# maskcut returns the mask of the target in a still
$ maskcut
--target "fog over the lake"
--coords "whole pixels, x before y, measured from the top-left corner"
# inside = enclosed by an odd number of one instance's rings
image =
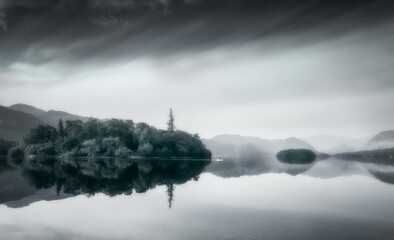
[[[118,0],[114,1],[94,0],[0,0],[0,105],[8,106],[17,103],[24,103],[40,108],[66,111],[74,114],[104,118],[110,117],[145,121],[160,128],[165,128],[170,106],[174,109],[177,127],[208,138],[224,132],[273,138],[327,134],[358,137],[372,135],[380,131],[394,128],[394,18],[392,1],[343,1],[311,0],[307,1],[239,0],[144,0]]]

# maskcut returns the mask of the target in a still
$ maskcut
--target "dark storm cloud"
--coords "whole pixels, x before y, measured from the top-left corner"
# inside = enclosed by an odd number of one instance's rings
[[[263,0],[111,0],[1,0],[0,5],[0,65],[2,69],[16,62],[25,62],[31,64],[40,64],[56,60],[71,62],[75,60],[96,62],[152,55],[163,55],[225,46],[246,44],[268,38],[281,38],[277,45],[306,44],[321,40],[325,40],[363,28],[392,20],[393,1],[351,1],[311,0],[307,1]]]
[[[4,10],[5,6],[5,0],[0,0],[0,32],[2,32],[7,30],[6,27],[6,21],[5,23],[6,15]]]
[[[0,0],[0,101],[4,106],[22,102],[46,109],[60,109],[83,115],[127,118],[142,117],[137,121],[151,121],[155,125],[165,124],[166,113],[151,110],[173,107],[184,116],[189,116],[182,128],[211,136],[225,132],[262,136],[285,137],[324,133],[357,136],[373,134],[379,131],[393,128],[392,104],[394,96],[394,30],[393,1],[307,0],[196,0],[192,1],[160,0]]]

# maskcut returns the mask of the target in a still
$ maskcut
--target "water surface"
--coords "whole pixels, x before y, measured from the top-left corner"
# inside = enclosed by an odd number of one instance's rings
[[[179,160],[147,159],[134,160],[116,159],[75,159],[71,160],[35,159],[18,164],[8,160],[8,164],[2,164],[0,172],[0,239],[392,239],[394,232],[394,205],[393,166],[334,159],[318,160],[311,164],[284,164],[272,159],[225,159],[221,162],[202,160]]]

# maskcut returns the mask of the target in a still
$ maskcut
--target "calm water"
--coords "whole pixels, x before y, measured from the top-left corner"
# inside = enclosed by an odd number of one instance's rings
[[[391,239],[394,235],[394,166],[330,159],[322,160],[306,165],[290,165],[281,163],[274,159],[225,159],[221,162],[194,160],[171,160],[79,159],[58,160],[50,159],[32,159],[21,162],[2,159],[0,169],[0,239],[183,239]]]

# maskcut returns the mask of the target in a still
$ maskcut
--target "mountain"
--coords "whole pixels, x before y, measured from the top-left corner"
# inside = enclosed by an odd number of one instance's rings
[[[36,108],[32,106],[24,104],[16,104],[9,107],[10,109],[30,114],[38,118],[46,124],[52,126],[57,127],[60,119],[64,121],[71,120],[80,120],[84,122],[85,122],[90,118],[71,114],[66,112],[50,110],[49,111],[45,111],[41,109]]]
[[[319,151],[322,152],[331,154],[354,151],[362,148],[368,140],[368,138],[359,138],[341,137],[323,134],[324,135],[317,135],[306,137],[301,139],[309,143]]]
[[[21,140],[23,136],[27,134],[31,128],[37,127],[39,125],[44,125],[45,123],[38,118],[30,114],[23,112],[13,110],[6,107],[0,106],[0,137],[1,137],[7,140],[12,140],[16,141]]]
[[[272,156],[281,150],[285,149],[294,148],[298,148],[309,149],[315,152],[317,152],[313,146],[306,142],[297,138],[277,139],[272,140],[255,137],[247,137],[236,135],[223,134],[210,139],[204,139],[203,141],[206,146],[214,155],[224,157],[224,156],[239,157],[246,157],[268,155]]]
[[[369,150],[379,149],[392,148],[394,147],[394,130],[387,130],[389,131],[384,131],[379,133],[369,140],[366,144],[364,148],[364,149]]]

